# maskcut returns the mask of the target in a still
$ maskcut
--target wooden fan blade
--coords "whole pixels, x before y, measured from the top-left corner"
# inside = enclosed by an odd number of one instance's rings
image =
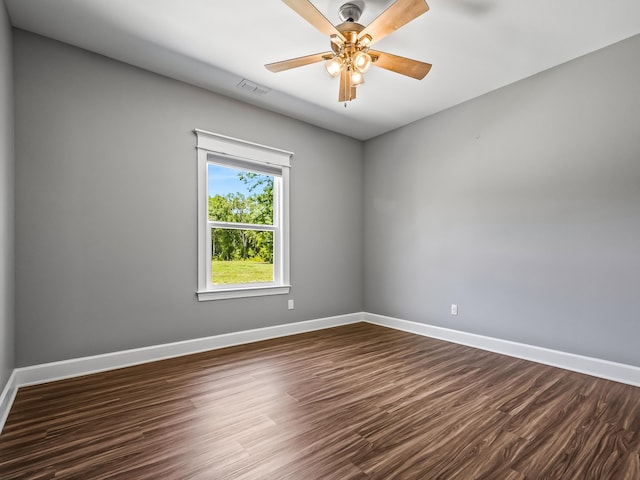
[[[351,85],[351,78],[349,74],[346,69],[343,69],[340,76],[339,102],[347,102],[356,99],[356,87]]]
[[[379,51],[369,50],[369,53],[374,61],[372,65],[420,80],[424,78],[430,70],[432,66],[431,64]]]
[[[281,0],[323,34],[329,35],[336,35],[344,41],[347,41],[344,37],[328,19],[308,0]]]
[[[334,56],[329,52],[320,53],[271,63],[264,66],[269,70],[275,73],[294,68],[330,59]]]
[[[427,12],[429,8],[425,0],[397,0],[376,18],[358,35],[358,39],[362,38],[366,35],[370,35],[372,38],[371,44],[380,40],[419,16]]]

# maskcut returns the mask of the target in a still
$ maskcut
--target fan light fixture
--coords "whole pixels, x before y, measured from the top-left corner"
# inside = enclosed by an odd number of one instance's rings
[[[355,87],[364,83],[364,79],[363,74],[368,71],[373,61],[371,55],[367,54],[369,47],[371,36],[365,36],[369,41],[358,41],[354,44],[343,40],[332,34],[331,41],[332,49],[334,53],[333,57],[326,62],[325,67],[330,76],[335,79],[343,71],[349,72],[351,80],[351,86]]]
[[[431,64],[371,49],[372,44],[380,40],[429,10],[425,0],[396,0],[366,27],[358,23],[364,6],[364,0],[350,0],[354,3],[345,3],[340,7],[339,16],[343,23],[335,26],[308,0],[281,0],[322,33],[329,35],[331,51],[304,56],[265,65],[271,72],[278,72],[318,62],[325,61],[325,68],[332,78],[340,77],[339,102],[348,102],[356,98],[356,87],[364,83],[364,75],[372,64],[380,68],[420,80],[430,71]]]

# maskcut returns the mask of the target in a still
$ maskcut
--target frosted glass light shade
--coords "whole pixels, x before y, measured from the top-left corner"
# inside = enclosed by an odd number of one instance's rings
[[[360,51],[356,53],[353,57],[353,63],[355,67],[359,72],[364,73],[370,68],[371,62],[371,58],[369,54]]]
[[[342,69],[343,63],[339,57],[334,57],[325,64],[325,67],[330,76],[334,78],[338,76]]]
[[[351,85],[355,87],[364,83],[364,77],[361,72],[357,71],[359,70],[355,70],[351,72]]]

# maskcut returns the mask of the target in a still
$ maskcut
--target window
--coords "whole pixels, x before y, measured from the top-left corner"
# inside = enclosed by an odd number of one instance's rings
[[[289,293],[289,170],[292,153],[196,129],[198,157],[198,287],[197,294],[200,301]]]

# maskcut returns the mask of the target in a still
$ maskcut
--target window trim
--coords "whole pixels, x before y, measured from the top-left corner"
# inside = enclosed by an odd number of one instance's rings
[[[199,301],[203,301],[271,295],[288,294],[290,290],[289,229],[289,174],[292,152],[274,148],[198,129],[194,129],[198,141],[196,146],[198,163],[197,170],[198,181],[197,188],[198,206],[197,210],[198,220],[198,280],[196,294]],[[278,170],[282,185],[278,226],[280,233],[274,240],[274,248],[279,248],[279,266],[274,265],[274,277],[276,270],[280,273],[273,283],[238,285],[214,287],[210,284],[211,267],[208,212],[207,166],[211,156],[227,160],[230,166],[237,164],[254,165],[272,170]]]

